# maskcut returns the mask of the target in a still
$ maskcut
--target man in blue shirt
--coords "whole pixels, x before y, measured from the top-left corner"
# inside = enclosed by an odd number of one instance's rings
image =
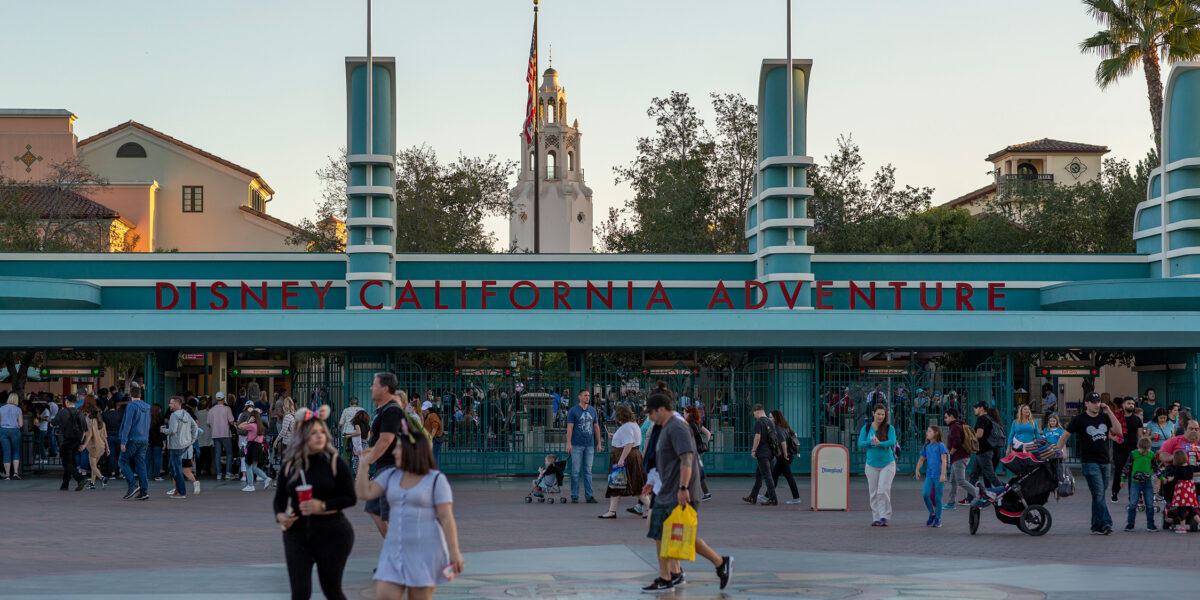
[[[120,429],[120,448],[121,452],[119,463],[123,475],[129,488],[123,499],[149,500],[146,464],[150,423],[150,407],[142,398],[142,389],[134,386],[131,391],[131,400],[126,406]],[[136,486],[134,478],[136,470]]]
[[[602,442],[597,411],[590,405],[590,392],[586,391],[579,392],[579,403],[568,412],[567,421],[566,450],[570,454],[572,463],[571,480],[571,489],[572,503],[578,503],[578,499],[581,470],[587,476],[583,479],[586,502],[597,503],[594,497],[591,478],[594,455],[601,450]]]

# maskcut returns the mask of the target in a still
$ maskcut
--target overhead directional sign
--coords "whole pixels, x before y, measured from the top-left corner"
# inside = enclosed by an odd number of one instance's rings
[[[241,367],[232,369],[233,376],[238,377],[273,377],[290,376],[290,368],[280,367]]]
[[[40,369],[40,373],[43,378],[48,377],[98,377],[104,375],[104,369],[101,367],[49,367]]]
[[[1049,368],[1039,368],[1039,376],[1044,377],[1097,377],[1099,373],[1099,369],[1095,367],[1049,367]]]

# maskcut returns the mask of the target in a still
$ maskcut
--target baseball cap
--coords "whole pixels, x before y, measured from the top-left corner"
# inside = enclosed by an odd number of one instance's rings
[[[424,401],[421,407],[422,410],[426,410],[430,409],[433,405],[433,403],[427,400],[425,401]]]
[[[1084,397],[1084,402],[1100,402],[1101,398],[1099,394],[1095,392],[1088,392]]]
[[[216,392],[215,397],[218,401],[219,400],[225,399],[225,393],[220,391]]]

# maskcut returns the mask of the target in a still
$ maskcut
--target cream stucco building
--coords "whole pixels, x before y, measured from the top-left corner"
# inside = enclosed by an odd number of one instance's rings
[[[1008,146],[987,156],[985,160],[992,164],[994,181],[988,185],[952,200],[944,206],[966,208],[972,215],[984,212],[988,203],[998,197],[1003,198],[1005,191],[1015,186],[1058,185],[1073,185],[1098,180],[1101,173],[1103,155],[1110,151],[1109,147],[1044,138],[1039,140]]]
[[[77,116],[62,109],[0,109],[0,158],[4,158],[0,174],[21,184],[45,184],[54,178],[53,166],[78,158],[87,168],[107,181],[107,185],[79,190],[90,200],[110,210],[114,228],[120,228],[128,249],[136,251],[174,250],[185,251],[302,251],[305,247],[287,245],[286,240],[297,228],[266,213],[274,192],[260,174],[142,124],[131,120],[80,141],[72,129]]]
[[[534,185],[540,185],[540,253],[588,253],[592,251],[593,218],[592,190],[585,185],[581,159],[581,137],[578,118],[569,124],[565,89],[561,86],[556,69],[548,68],[543,74],[543,82],[538,91],[538,109],[540,134],[538,148],[541,173],[534,173],[534,149],[521,134],[522,162],[517,184],[510,192],[513,204],[508,244],[518,252],[534,252],[534,237],[535,212],[534,201]]]

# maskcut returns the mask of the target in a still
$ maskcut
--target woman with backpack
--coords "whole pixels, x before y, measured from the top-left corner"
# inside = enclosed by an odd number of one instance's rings
[[[777,488],[780,475],[784,476],[789,486],[793,499],[786,501],[786,504],[792,505],[801,503],[800,495],[792,471],[792,463],[799,449],[798,437],[792,429],[781,411],[777,409],[772,409],[769,415],[775,426],[782,443],[782,452],[780,456],[776,456],[772,476]]]
[[[897,441],[896,429],[889,424],[886,405],[878,404],[872,410],[872,421],[862,427],[858,439],[858,445],[866,449],[865,472],[868,483],[870,503],[873,516],[872,527],[887,527],[892,512],[891,499],[891,488],[896,472],[896,465],[894,451]]]
[[[706,475],[702,462],[702,456],[708,451],[708,447],[711,440],[712,434],[707,428],[703,426],[703,418],[701,409],[694,405],[688,407],[685,411],[687,421],[692,432],[697,450],[697,453],[701,456],[701,460],[698,462],[700,470],[702,491],[702,496],[701,501],[707,501],[711,499],[711,494],[708,489]]]

